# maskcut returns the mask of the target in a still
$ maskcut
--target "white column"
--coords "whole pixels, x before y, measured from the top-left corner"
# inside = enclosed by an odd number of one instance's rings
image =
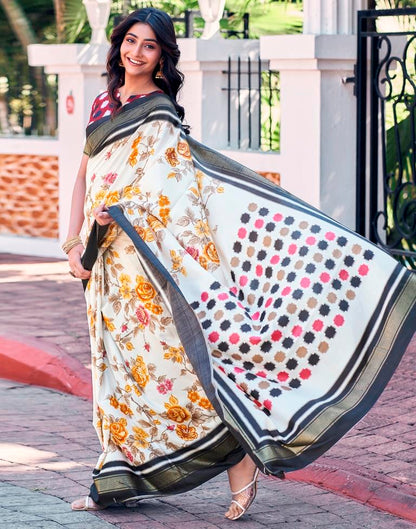
[[[367,9],[368,4],[368,0],[304,0],[304,26],[303,33],[307,34],[322,35],[327,34],[350,35],[356,33],[356,14],[358,10]]]
[[[220,21],[222,17],[225,5],[225,0],[199,0],[198,2],[200,9],[201,15],[204,20],[204,27],[203,32],[201,36],[202,39],[209,39],[220,36]]]
[[[281,134],[280,167],[282,187],[327,213],[352,229],[355,221],[356,103],[352,84],[343,84],[343,79],[353,75],[353,67],[356,60],[356,37],[352,35],[286,35],[260,38],[261,58],[270,60],[270,69],[280,71],[281,93]]]
[[[108,49],[108,45],[104,44],[99,45],[64,44],[60,45],[32,45],[28,46],[29,64],[33,66],[45,66],[46,73],[58,74],[58,122],[59,138],[59,235],[61,243],[66,239],[70,210],[72,190],[79,166],[85,140],[85,130],[89,116],[92,102],[99,92],[105,89],[106,81],[102,75],[105,71],[106,56]]]
[[[227,86],[227,77],[223,72],[228,68],[228,56],[235,60],[238,56],[256,58],[260,49],[258,40],[220,39],[207,40],[193,39],[179,39],[179,47],[181,51],[181,57],[179,67],[185,76],[185,82],[180,94],[180,103],[185,107],[186,121],[191,127],[191,133],[194,138],[211,147],[217,149],[224,148],[227,144],[227,91],[221,89]]]

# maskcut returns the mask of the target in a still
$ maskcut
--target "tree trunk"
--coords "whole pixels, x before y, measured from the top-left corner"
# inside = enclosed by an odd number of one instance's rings
[[[63,43],[65,39],[65,32],[64,11],[65,9],[64,0],[53,0],[54,6],[55,16],[57,35],[57,43]]]
[[[17,0],[0,0],[0,4],[4,11],[11,27],[14,33],[21,44],[26,54],[27,54],[27,45],[37,43],[37,39],[30,22]]]

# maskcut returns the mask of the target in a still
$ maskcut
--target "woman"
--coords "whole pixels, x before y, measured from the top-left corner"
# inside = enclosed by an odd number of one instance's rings
[[[90,496],[73,502],[73,509],[100,509],[115,503],[128,504],[146,497],[186,491],[227,469],[233,498],[225,516],[233,521],[244,514],[255,498],[258,469],[275,476],[303,467],[323,453],[368,411],[390,378],[410,338],[415,314],[416,278],[373,245],[246,168],[195,142],[181,124],[185,112],[175,99],[183,79],[177,68],[179,53],[170,17],[152,7],[133,12],[113,31],[108,59],[109,89],[95,100],[87,133],[87,143],[74,189],[68,238],[64,246],[73,276],[84,279],[91,338],[95,425],[103,450],[94,472]],[[89,243],[85,253],[79,234]]]

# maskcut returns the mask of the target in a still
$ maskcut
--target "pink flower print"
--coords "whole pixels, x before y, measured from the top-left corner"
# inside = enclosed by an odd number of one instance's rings
[[[165,395],[167,392],[172,390],[173,384],[171,379],[165,379],[165,381],[161,383],[157,386],[157,389],[160,394]]]
[[[92,183],[95,179],[96,177],[96,174],[94,173],[91,178]]]
[[[172,431],[173,430],[175,429],[175,425],[171,425],[167,427],[167,429]]]
[[[186,252],[191,255],[192,258],[196,260],[198,259],[199,255],[199,251],[198,249],[194,247],[189,246],[186,248]]]
[[[136,311],[136,315],[141,325],[146,326],[148,325],[150,321],[150,317],[148,312],[144,307],[140,305],[138,309]]]
[[[105,159],[107,160],[110,159],[110,158],[112,154],[112,153],[111,151],[107,151],[105,155]]]
[[[165,385],[165,384],[162,383],[157,386],[157,388],[158,392],[163,395],[165,395],[167,393],[167,389]]]
[[[117,176],[118,176],[117,173],[108,173],[104,178],[104,183],[108,185],[109,185],[113,184]]]
[[[127,328],[128,328],[126,324],[123,324],[121,328],[121,332],[126,332]]]

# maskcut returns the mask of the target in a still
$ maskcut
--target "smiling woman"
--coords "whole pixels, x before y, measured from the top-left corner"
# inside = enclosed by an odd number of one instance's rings
[[[145,498],[186,492],[227,469],[233,499],[225,517],[234,520],[242,517],[254,500],[259,469],[274,476],[304,467],[325,452],[369,410],[392,375],[413,332],[416,313],[416,278],[383,252],[323,214],[252,171],[191,139],[182,123],[184,110],[175,99],[183,79],[177,68],[179,53],[170,16],[151,7],[130,14],[113,32],[108,59],[109,87],[95,101],[80,169],[74,188],[67,248],[72,273],[87,283],[85,291],[91,342],[95,427],[103,448],[94,472],[90,495],[73,503],[73,510],[96,510],[116,504],[130,505]]]
[[[130,96],[140,93],[148,93],[159,89],[153,80],[153,73],[155,69],[162,70],[163,65],[161,48],[151,27],[147,24],[138,22],[132,26],[125,36],[120,49],[121,64],[124,69],[124,84],[120,89],[120,100],[123,105]]]

